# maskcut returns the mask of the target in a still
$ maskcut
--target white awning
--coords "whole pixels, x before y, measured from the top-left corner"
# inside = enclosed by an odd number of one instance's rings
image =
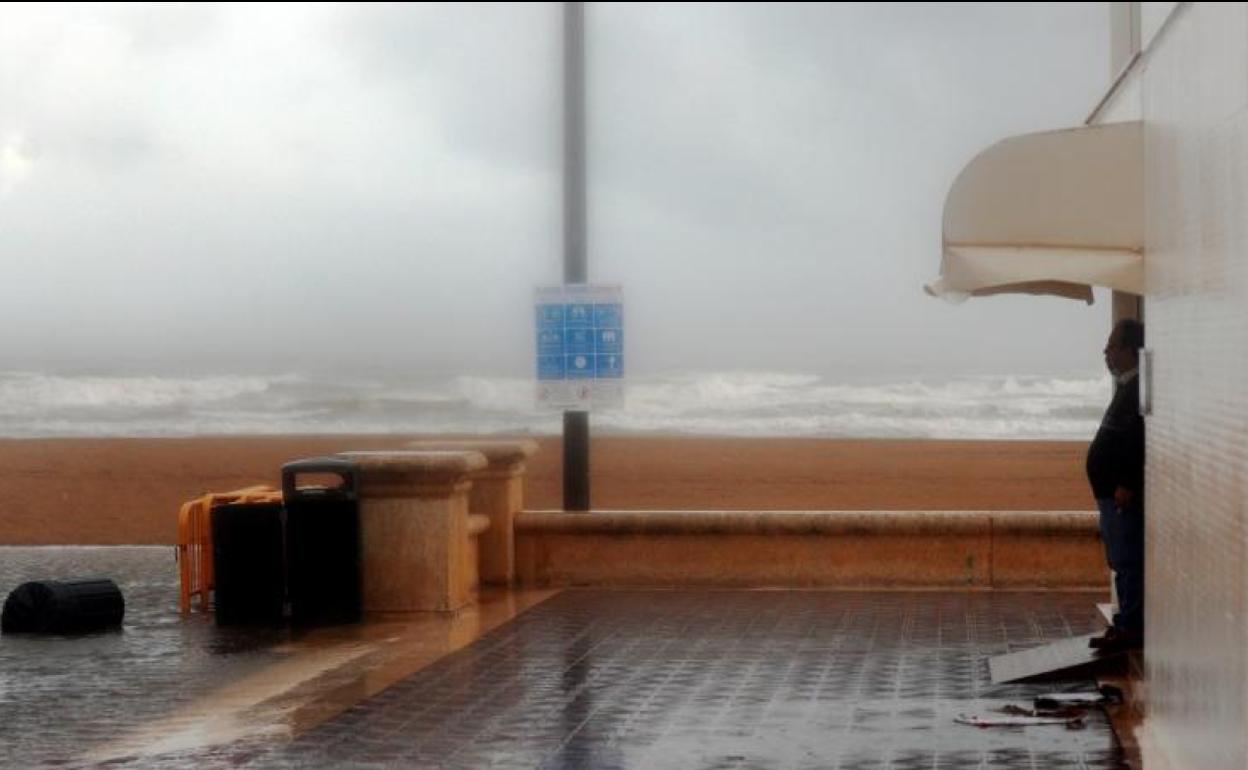
[[[946,197],[943,219],[943,247],[940,277],[924,288],[929,294],[957,300],[972,296],[1006,293],[1049,294],[1092,301],[1092,285],[1135,294],[1143,294],[1144,203],[1142,123],[1137,121],[1031,134],[1008,138],[980,153],[961,172]]]

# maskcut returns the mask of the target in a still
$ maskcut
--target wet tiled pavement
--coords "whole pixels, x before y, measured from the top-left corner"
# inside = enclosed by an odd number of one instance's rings
[[[976,594],[795,591],[572,591],[557,595],[468,646],[285,742],[252,738],[213,748],[122,758],[109,765],[145,767],[686,768],[927,768],[1118,768],[1126,766],[1105,717],[1094,711],[1082,731],[1056,726],[981,729],[953,723],[959,713],[987,714],[1010,703],[1024,705],[1052,685],[991,686],[986,659],[992,655],[1096,629],[1092,598],[1081,594],[1009,593]],[[231,651],[208,624],[181,621],[174,608],[176,581],[123,583],[130,606],[125,632],[80,640],[0,640],[4,688],[0,695],[0,752],[12,766],[60,765],[122,727],[155,717],[238,672],[266,664],[268,640],[250,638]],[[0,591],[12,588],[10,559],[0,552]]]

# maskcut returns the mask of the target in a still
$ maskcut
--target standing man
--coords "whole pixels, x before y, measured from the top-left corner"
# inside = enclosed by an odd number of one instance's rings
[[[1113,570],[1118,602],[1112,625],[1103,636],[1091,639],[1091,646],[1108,650],[1140,648],[1143,643],[1144,614],[1144,421],[1139,408],[1138,356],[1144,342],[1144,327],[1140,322],[1128,319],[1115,324],[1104,350],[1105,362],[1115,381],[1114,395],[1088,451],[1086,468],[1089,481],[1099,510],[1100,528],[1109,566]]]

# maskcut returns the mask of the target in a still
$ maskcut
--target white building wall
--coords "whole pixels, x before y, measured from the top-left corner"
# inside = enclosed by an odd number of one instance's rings
[[[1174,2],[1141,2],[1138,9],[1140,30],[1139,35],[1140,49],[1147,49],[1153,42],[1167,19],[1180,3]]]
[[[1179,8],[1163,30],[1160,3],[1143,3],[1145,54],[1141,99],[1146,127],[1146,337],[1153,354],[1153,413],[1148,417],[1146,670],[1149,731],[1179,768],[1248,768],[1248,90],[1248,7],[1244,4],[1194,4]]]
[[[1142,68],[1136,68],[1126,77],[1115,92],[1103,106],[1093,122],[1097,124],[1104,124],[1137,120],[1142,119],[1141,86]]]
[[[1140,50],[1140,2],[1118,2],[1108,2],[1109,10],[1110,50],[1109,75],[1111,79],[1116,78],[1125,67],[1133,55]]]

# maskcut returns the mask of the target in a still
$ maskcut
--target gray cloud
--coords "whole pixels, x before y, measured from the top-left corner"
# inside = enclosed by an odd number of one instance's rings
[[[0,249],[8,277],[0,292],[1,355],[16,364],[74,367],[356,367],[529,373],[531,287],[559,280],[558,6],[300,6],[260,7],[0,10],[0,40],[23,76],[0,79]],[[1058,300],[1004,297],[947,306],[920,293],[939,265],[940,205],[957,171],[981,148],[1009,134],[1077,124],[1107,84],[1102,5],[590,5],[588,24],[590,46],[591,274],[625,286],[633,371],[747,367],[829,372],[1085,371],[1094,368],[1108,311]]]

